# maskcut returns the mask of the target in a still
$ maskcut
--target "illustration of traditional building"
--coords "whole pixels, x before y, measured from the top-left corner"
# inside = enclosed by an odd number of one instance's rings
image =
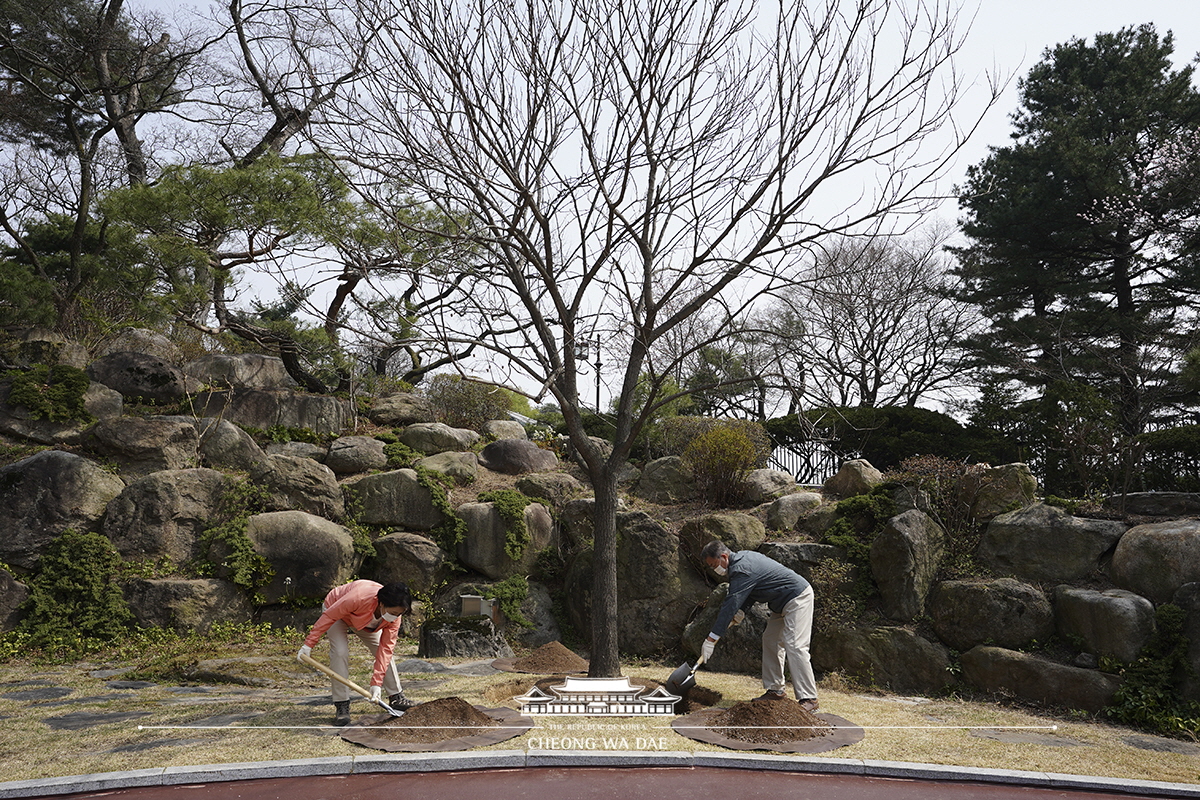
[[[565,683],[548,687],[555,694],[548,694],[535,686],[526,694],[514,698],[521,706],[523,715],[612,715],[616,716],[645,715],[670,715],[675,713],[675,705],[681,698],[670,693],[662,685],[644,694],[645,688],[631,685],[628,678],[578,678],[566,677]]]

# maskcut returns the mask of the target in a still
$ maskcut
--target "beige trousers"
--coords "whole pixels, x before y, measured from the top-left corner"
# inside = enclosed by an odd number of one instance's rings
[[[792,687],[797,700],[814,699],[818,696],[809,654],[814,602],[814,592],[810,586],[800,595],[788,602],[780,614],[771,614],[762,638],[762,681],[765,689],[771,691],[782,691],[785,687],[784,670],[786,666],[790,673]]]
[[[363,631],[352,629],[343,621],[337,621],[328,630],[326,634],[330,647],[330,667],[338,674],[349,679],[349,633],[353,632],[368,648],[374,656],[378,648],[381,635],[379,631]],[[385,698],[401,691],[395,664],[393,659],[385,670],[383,686]],[[353,693],[350,688],[334,680],[331,684],[333,702],[350,700]]]

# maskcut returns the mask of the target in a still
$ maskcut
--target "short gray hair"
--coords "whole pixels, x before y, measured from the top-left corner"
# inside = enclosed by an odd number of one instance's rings
[[[732,552],[724,543],[718,540],[713,540],[703,547],[700,553],[701,560],[706,562],[710,559],[716,559],[724,555]]]

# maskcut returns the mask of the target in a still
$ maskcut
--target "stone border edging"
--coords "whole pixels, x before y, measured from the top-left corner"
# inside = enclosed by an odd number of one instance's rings
[[[937,781],[960,781],[1200,799],[1200,784],[1118,779],[1078,775],[872,760],[697,751],[644,752],[640,751],[587,751],[497,750],[477,752],[371,754],[268,762],[253,762],[155,768],[0,783],[0,798],[23,798],[131,788],[270,778],[292,778],[396,772],[432,772],[525,767],[708,767],[855,775]]]

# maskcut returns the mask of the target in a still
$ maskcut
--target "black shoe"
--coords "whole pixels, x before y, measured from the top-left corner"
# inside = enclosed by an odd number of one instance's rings
[[[403,712],[413,707],[415,704],[407,700],[407,699],[402,691],[389,696],[388,703],[392,709]]]
[[[786,695],[781,691],[768,690],[764,694],[754,699],[757,701],[765,700],[776,701],[786,700]]]
[[[351,723],[350,708],[350,700],[338,701],[334,702],[335,712],[335,716],[333,721],[333,725],[341,727],[347,726]]]

